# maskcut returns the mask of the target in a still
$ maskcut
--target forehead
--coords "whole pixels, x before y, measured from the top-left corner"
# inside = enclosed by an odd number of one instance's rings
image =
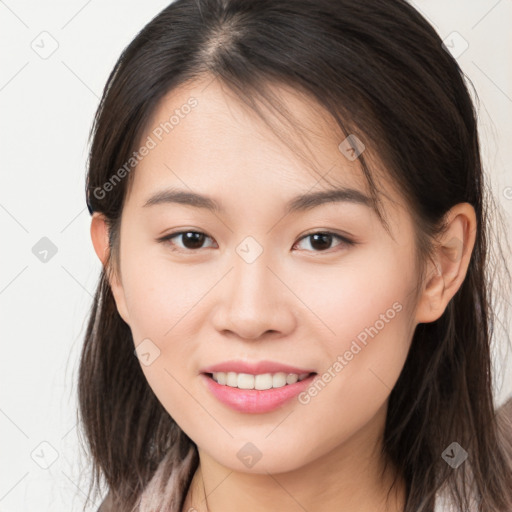
[[[265,115],[277,129],[292,145],[281,139],[258,115],[219,80],[208,76],[176,88],[166,94],[158,104],[139,139],[138,147],[151,147],[139,160],[128,193],[130,199],[142,207],[145,199],[156,190],[175,185],[220,197],[244,190],[251,194],[265,193],[266,200],[286,201],[287,197],[311,190],[328,190],[335,186],[350,187],[368,195],[368,187],[357,159],[351,161],[338,147],[345,137],[330,115],[313,100],[295,89],[284,85],[273,85],[271,91],[283,109],[291,115],[291,123],[280,113],[261,105]]]

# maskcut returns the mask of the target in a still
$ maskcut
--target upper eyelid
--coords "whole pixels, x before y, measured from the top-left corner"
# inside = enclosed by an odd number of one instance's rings
[[[211,238],[209,239],[214,240],[214,238],[204,232],[192,229],[185,229],[187,230],[183,230],[171,233],[160,238],[159,241],[168,241],[171,239],[179,236],[189,232],[197,233],[206,235],[206,237]],[[188,251],[193,252],[193,250],[188,249]]]
[[[342,243],[346,243],[355,245],[358,243],[350,238],[350,237],[339,234],[332,231],[326,230],[317,229],[316,231],[309,232],[304,234],[298,238],[294,245],[294,246],[299,242],[308,237],[317,234],[327,234],[339,239]],[[184,234],[190,232],[197,233],[205,235],[212,240],[215,239],[203,231],[192,229],[185,229],[180,231],[175,232],[165,235],[158,240],[161,241],[168,241],[173,238]],[[195,252],[198,250],[189,249],[185,249],[185,251],[190,252]]]

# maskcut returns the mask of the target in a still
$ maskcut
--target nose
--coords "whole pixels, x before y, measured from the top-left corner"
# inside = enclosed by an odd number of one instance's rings
[[[217,293],[212,321],[216,330],[223,334],[231,333],[246,340],[255,340],[267,336],[284,336],[292,332],[296,325],[297,319],[297,300],[287,286],[291,286],[283,268],[269,260],[264,252],[254,261],[249,263],[235,253],[231,261],[233,268],[225,277],[221,286],[216,287]]]

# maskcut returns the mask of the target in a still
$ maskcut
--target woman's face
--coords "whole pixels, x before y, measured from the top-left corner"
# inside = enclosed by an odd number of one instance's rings
[[[354,154],[338,148],[343,139],[324,111],[285,88],[274,88],[308,130],[308,146],[315,160],[315,168],[309,167],[252,112],[216,81],[195,83],[171,92],[162,100],[141,140],[137,169],[123,209],[120,234],[120,281],[112,284],[119,312],[130,327],[145,377],[163,406],[198,447],[224,466],[241,471],[286,472],[333,453],[338,455],[357,440],[362,455],[369,439],[382,432],[388,398],[404,364],[417,319],[414,290],[418,280],[415,265],[414,225],[406,209],[383,200],[393,240],[364,198],[369,193]],[[283,384],[283,376],[273,377],[287,366],[317,374],[304,381],[269,390],[244,390],[216,383],[204,373],[213,365],[232,370],[225,362],[273,363],[277,366],[242,368],[227,378],[229,383],[250,387]],[[211,210],[205,201],[172,201],[163,194],[171,190],[206,196],[219,207]],[[337,189],[352,189],[324,201],[297,201],[299,196],[323,193]],[[400,197],[384,183],[384,192],[401,205]],[[253,379],[236,373],[272,375]],[[165,241],[161,238],[181,231],[188,232]]]

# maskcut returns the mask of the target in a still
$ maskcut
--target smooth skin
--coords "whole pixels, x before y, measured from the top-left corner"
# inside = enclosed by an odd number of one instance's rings
[[[138,164],[122,213],[120,243],[120,271],[110,281],[119,313],[132,330],[135,347],[148,338],[161,353],[149,366],[141,364],[145,377],[162,405],[198,447],[200,458],[183,510],[265,512],[269,510],[331,512],[403,511],[406,490],[400,476],[386,508],[385,500],[395,472],[390,464],[383,477],[380,452],[389,395],[402,370],[416,325],[437,320],[465,278],[475,238],[476,220],[473,207],[466,203],[456,205],[447,215],[448,224],[417,295],[419,271],[416,267],[413,218],[400,195],[382,172],[380,182],[392,238],[369,206],[352,202],[332,202],[286,215],[283,208],[296,195],[343,186],[369,193],[357,159],[351,162],[337,147],[344,138],[326,112],[291,88],[275,86],[275,90],[308,130],[308,146],[314,157],[314,170],[278,139],[270,129],[218,81],[209,79],[184,85],[163,97],[140,142],[193,96],[199,102]],[[351,347],[352,341],[398,302],[402,307],[307,405],[294,399],[268,414],[237,413],[217,400],[207,389],[200,374],[201,368],[230,359],[271,360],[315,370],[320,376]],[[210,196],[224,207],[223,213],[174,202],[143,207],[150,196],[171,186]],[[101,214],[94,213],[90,231],[96,254],[105,266],[108,249],[108,229]],[[250,264],[235,249],[250,235],[264,251]],[[249,441],[263,454],[254,467],[247,468],[236,454]],[[193,245],[182,236],[163,242],[158,239],[177,230],[205,233],[204,242]],[[351,246],[335,236],[321,246],[306,234],[330,232],[358,242]],[[367,145],[365,155],[375,168],[378,159]]]

